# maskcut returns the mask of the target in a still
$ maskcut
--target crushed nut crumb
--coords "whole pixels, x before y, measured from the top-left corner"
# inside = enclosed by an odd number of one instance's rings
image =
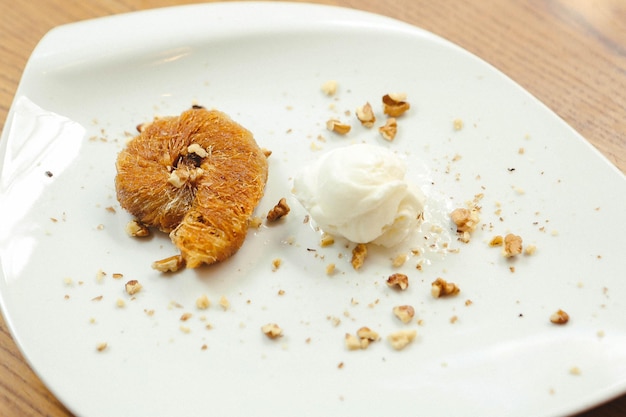
[[[462,119],[461,119],[458,118],[453,120],[453,128],[455,131],[459,131],[463,129],[464,123]]]
[[[497,235],[493,237],[489,243],[489,246],[494,247],[503,245],[503,237],[499,235]]]
[[[408,289],[409,284],[409,280],[407,275],[400,273],[395,273],[391,275],[390,275],[387,280],[386,282],[389,287],[396,287],[401,290],[406,290],[407,287]]]
[[[388,340],[393,348],[396,350],[402,350],[408,345],[416,338],[417,334],[417,330],[399,330],[388,335]]]
[[[356,245],[352,251],[352,255],[351,264],[355,270],[359,270],[362,266],[367,256],[367,246],[361,243]]]
[[[101,342],[96,345],[96,348],[98,352],[102,352],[107,349],[108,345],[106,342]]]
[[[321,238],[320,242],[320,246],[323,247],[325,247],[333,245],[335,242],[334,238],[333,236],[326,233],[324,233]]]
[[[381,135],[385,140],[390,141],[394,140],[397,133],[397,122],[395,118],[391,117],[387,119],[384,125],[379,127],[379,131]]]
[[[513,257],[522,253],[522,237],[509,233],[504,238],[504,244],[503,248],[502,253],[504,257]]]
[[[204,294],[202,295],[196,299],[196,307],[201,310],[209,309],[210,305],[210,301],[207,296]]]
[[[281,198],[277,204],[268,212],[267,216],[267,220],[271,222],[276,221],[285,216],[290,212],[290,208],[287,203],[285,198]]]
[[[560,309],[553,313],[550,317],[550,321],[555,324],[563,325],[569,322],[569,317],[568,313],[567,313],[561,309]]]
[[[333,96],[337,91],[338,85],[337,81],[333,80],[329,80],[322,84],[321,89],[323,93],[329,96]]]
[[[432,282],[431,287],[431,294],[434,298],[438,298],[448,296],[452,296],[457,295],[460,291],[459,287],[454,283],[448,282],[439,276],[435,281]]]
[[[398,319],[404,323],[409,323],[413,318],[415,314],[414,308],[412,306],[408,305],[403,305],[399,306],[395,306],[393,309],[393,313]]]
[[[361,106],[356,109],[356,115],[359,120],[364,127],[370,128],[373,126],[376,120],[372,107],[368,101],[365,105]]]
[[[223,295],[220,297],[219,304],[224,310],[228,310],[230,307],[230,303],[228,299],[224,296]]]
[[[400,116],[410,109],[410,104],[406,100],[406,94],[402,93],[391,93],[383,96],[382,100],[383,104],[383,110],[385,114],[391,117],[398,117]]]
[[[184,258],[180,255],[176,255],[157,261],[153,262],[152,268],[161,272],[174,272],[178,271],[182,267],[183,267],[185,263]]]
[[[271,339],[275,339],[283,336],[283,332],[281,328],[275,323],[269,323],[261,327],[262,332],[269,338]]]
[[[332,131],[339,134],[344,135],[350,132],[351,128],[350,124],[345,124],[340,121],[336,119],[330,119],[326,122],[326,126],[329,131]]]
[[[137,293],[142,290],[142,285],[136,280],[130,280],[125,284],[125,288],[126,292],[130,295],[133,295]]]

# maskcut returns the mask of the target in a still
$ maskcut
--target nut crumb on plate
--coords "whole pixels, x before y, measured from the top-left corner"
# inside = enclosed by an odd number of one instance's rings
[[[408,345],[416,338],[417,334],[417,330],[399,330],[388,335],[388,340],[393,348],[396,350],[402,350]]]
[[[185,263],[183,257],[180,255],[176,255],[160,260],[153,262],[152,268],[161,272],[175,272],[182,268]]]
[[[351,128],[352,127],[348,124],[343,123],[339,120],[335,119],[330,119],[326,122],[326,126],[329,131],[332,131],[339,134],[344,135],[350,132]]]
[[[382,100],[383,104],[383,110],[385,114],[391,117],[396,117],[400,116],[410,109],[410,104],[406,100],[406,94],[402,93],[391,93],[383,96]]]
[[[275,339],[283,336],[283,332],[281,328],[275,323],[268,323],[261,327],[262,332],[269,338],[271,339]]]
[[[503,248],[502,253],[504,257],[513,257],[522,253],[522,238],[509,232],[504,238],[504,244]]]
[[[136,280],[129,280],[125,285],[125,290],[129,295],[133,295],[137,293],[142,290],[142,285]]]
[[[409,323],[413,318],[415,314],[414,308],[412,306],[408,305],[403,305],[399,306],[395,306],[393,309],[393,313],[398,319],[404,323]]]
[[[431,287],[431,295],[435,298],[439,298],[441,297],[457,295],[460,291],[459,287],[454,283],[448,282],[439,276],[435,281],[432,282]]]
[[[401,290],[406,290],[404,289],[408,288],[409,284],[408,276],[404,274],[400,273],[395,273],[391,275],[390,275],[387,280],[386,282],[389,287],[396,287]]]
[[[329,96],[333,96],[337,91],[338,85],[337,81],[333,80],[328,80],[322,84],[321,89],[323,93]]]
[[[99,352],[101,352],[107,349],[108,345],[106,342],[101,342],[96,345],[96,350]]]
[[[370,128],[373,126],[376,120],[372,107],[368,101],[365,105],[361,106],[356,109],[356,115],[359,120],[364,127]]]
[[[356,245],[352,252],[352,258],[351,263],[354,269],[357,270],[361,268],[367,255],[367,246],[361,243]]]
[[[135,219],[127,223],[125,230],[128,235],[132,237],[146,237],[150,235],[149,228],[139,221]]]
[[[466,243],[469,242],[469,236],[476,228],[480,220],[478,214],[478,210],[474,209],[461,208],[457,208],[451,212],[450,217],[456,226],[457,232],[461,234],[460,240]]]
[[[228,310],[230,307],[230,303],[228,299],[224,296],[223,295],[220,297],[219,304],[224,310]]]
[[[569,317],[568,313],[567,313],[561,309],[559,309],[550,316],[550,320],[552,323],[562,325],[568,323],[569,319]]]
[[[269,211],[266,217],[268,221],[272,222],[277,221],[288,214],[290,212],[290,208],[287,203],[285,198],[281,198],[277,204]]]
[[[204,310],[210,307],[210,301],[207,296],[204,294],[202,295],[196,299],[196,307],[199,309]]]
[[[379,131],[381,135],[385,140],[390,141],[394,140],[397,133],[397,121],[395,117],[391,117],[387,119],[384,125],[379,127]]]

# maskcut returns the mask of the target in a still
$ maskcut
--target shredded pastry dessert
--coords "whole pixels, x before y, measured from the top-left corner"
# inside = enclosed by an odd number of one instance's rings
[[[156,118],[152,123],[141,125],[139,135],[133,138],[119,154],[116,165],[117,171],[115,182],[117,197],[122,207],[134,216],[139,223],[166,232],[180,251],[180,257],[155,263],[154,267],[162,271],[174,271],[184,266],[192,268],[221,261],[233,255],[243,244],[248,228],[248,222],[264,192],[268,172],[267,154],[257,144],[251,133],[222,112],[196,106],[177,117]]]

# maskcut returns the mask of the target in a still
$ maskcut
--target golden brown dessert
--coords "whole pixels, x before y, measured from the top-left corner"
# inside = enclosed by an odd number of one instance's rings
[[[121,205],[142,223],[168,233],[172,241],[181,251],[180,262],[173,262],[173,271],[184,264],[190,268],[221,261],[233,255],[242,245],[247,232],[248,221],[263,194],[268,170],[267,158],[251,133],[221,112],[195,106],[176,117],[156,118],[153,122],[141,128],[139,135],[132,139],[118,157],[116,165],[117,171],[115,182],[118,199]]]

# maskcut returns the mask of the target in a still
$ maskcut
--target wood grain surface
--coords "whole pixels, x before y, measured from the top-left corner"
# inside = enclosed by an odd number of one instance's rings
[[[377,0],[322,0],[317,3],[348,7],[382,14],[422,27],[459,45],[498,68],[538,98],[581,134],[622,171],[626,173],[626,0]],[[34,47],[44,34],[55,26],[107,15],[194,2],[170,0],[30,0],[26,1],[0,0],[0,128],[3,127],[24,67]],[[4,320],[0,316],[0,416],[67,416],[71,415],[45,386],[26,363],[13,340]],[[626,395],[579,415],[586,417],[626,417]]]

